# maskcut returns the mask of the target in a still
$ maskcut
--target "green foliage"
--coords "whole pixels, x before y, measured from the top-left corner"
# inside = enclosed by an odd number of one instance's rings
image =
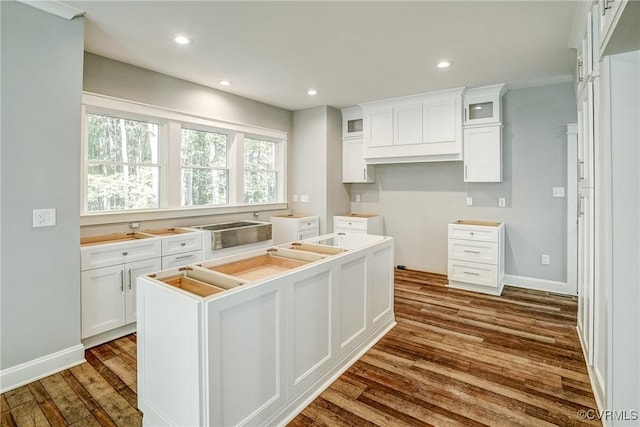
[[[182,186],[182,206],[213,205],[228,203],[228,184],[227,151],[228,135],[183,128],[181,134]]]
[[[276,144],[271,141],[260,140],[249,138],[245,138],[244,147],[244,203],[264,203],[276,201],[277,196],[276,191],[276,185],[277,179],[276,170]]]

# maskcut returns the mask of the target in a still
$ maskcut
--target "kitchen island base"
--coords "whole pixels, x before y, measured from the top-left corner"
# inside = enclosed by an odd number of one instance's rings
[[[264,256],[264,249],[183,268],[140,277],[138,281],[138,398],[144,426],[168,425],[185,426],[280,425],[290,420],[395,325],[393,309],[393,238],[378,236],[361,236],[369,239],[342,243],[347,250],[253,282],[239,280],[235,284],[233,275],[215,271],[215,267]],[[210,285],[222,287],[225,291],[201,298],[162,280],[187,273]]]

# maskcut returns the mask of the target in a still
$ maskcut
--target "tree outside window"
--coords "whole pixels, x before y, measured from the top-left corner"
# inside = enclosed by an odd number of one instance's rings
[[[159,204],[159,175],[158,152],[159,124],[95,114],[88,114],[87,175],[87,212],[94,212],[130,209],[142,209],[157,208]]]
[[[276,143],[272,141],[249,138],[244,138],[244,203],[267,203],[277,201],[277,196]]]
[[[182,128],[181,133],[182,190],[182,206],[219,205],[228,203],[229,193],[229,171],[227,166],[228,138],[226,134]]]

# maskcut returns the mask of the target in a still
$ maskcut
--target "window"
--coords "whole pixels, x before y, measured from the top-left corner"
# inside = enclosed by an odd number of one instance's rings
[[[105,223],[116,220],[131,221],[130,211],[138,211],[135,220],[160,219],[176,216],[192,216],[253,211],[274,206],[253,207],[252,205],[285,204],[286,184],[286,132],[248,125],[217,121],[208,118],[100,95],[84,93],[83,97],[82,204],[83,225]]]
[[[276,143],[272,141],[250,138],[244,138],[244,203],[265,203],[277,201],[277,173],[276,166],[277,162],[276,149]]]
[[[182,206],[207,205],[214,205],[227,204],[229,200],[229,171],[227,165],[228,136],[225,134],[182,128],[181,133],[182,193]]]
[[[159,124],[132,120],[125,118],[94,114],[87,114],[87,168],[86,211],[91,212],[155,208],[159,207],[159,175],[158,152]]]

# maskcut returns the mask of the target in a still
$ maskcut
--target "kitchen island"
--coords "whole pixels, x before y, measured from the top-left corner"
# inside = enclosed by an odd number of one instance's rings
[[[138,397],[144,425],[207,426],[255,425],[280,425],[288,422],[395,325],[393,306],[393,238],[380,236],[333,234],[142,276],[138,280]]]

